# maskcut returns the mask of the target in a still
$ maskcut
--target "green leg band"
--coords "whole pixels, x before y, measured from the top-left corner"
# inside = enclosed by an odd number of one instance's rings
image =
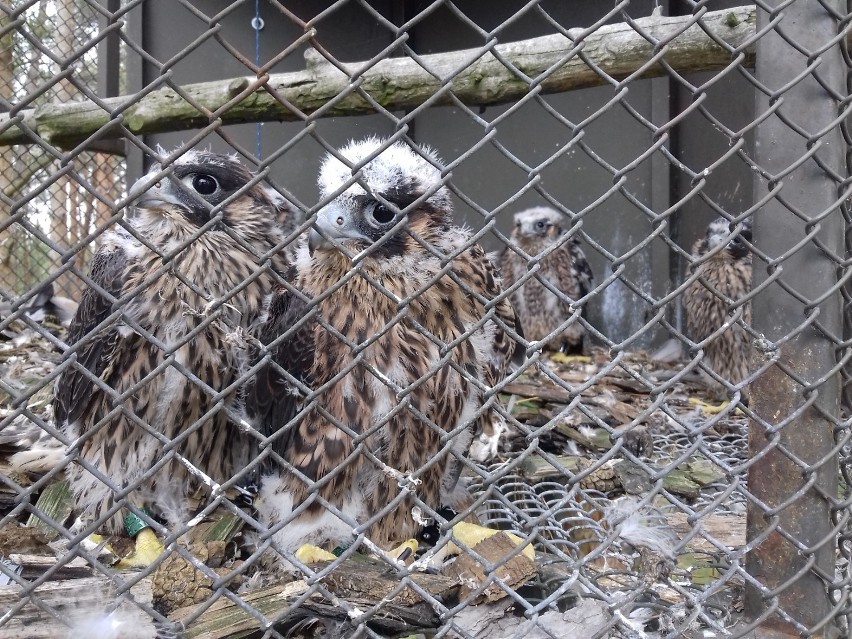
[[[129,537],[134,537],[142,530],[150,526],[141,519],[141,518],[131,511],[128,511],[123,518],[123,522],[125,530]],[[146,514],[149,514],[147,508],[140,509]]]

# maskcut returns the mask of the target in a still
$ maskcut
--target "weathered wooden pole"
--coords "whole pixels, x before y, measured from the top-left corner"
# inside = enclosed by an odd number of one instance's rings
[[[669,66],[682,73],[722,69],[732,64],[731,53],[719,41],[731,48],[743,47],[754,34],[754,6],[703,13],[699,27],[694,16],[653,16],[635,20],[641,34],[628,23],[605,25],[593,31],[571,29],[571,38],[558,33],[494,46],[494,50],[472,49],[421,56],[422,64],[408,57],[388,58],[370,66],[365,62],[343,63],[343,70],[308,48],[305,70],[259,77],[242,77],[156,90],[101,100],[99,104],[89,100],[48,104],[35,109],[13,109],[7,114],[0,114],[0,145],[33,143],[39,138],[69,149],[97,133],[90,143],[120,137],[127,133],[142,134],[201,128],[219,120],[223,125],[248,122],[297,120],[302,117],[287,104],[304,114],[319,112],[323,118],[373,112],[373,107],[359,91],[363,91],[389,111],[415,108],[430,100],[436,105],[451,103],[450,94],[470,106],[510,103],[531,92],[554,93],[600,85],[630,77],[649,78],[667,73],[655,58],[654,41],[667,43],[661,53]],[[754,52],[745,46],[741,63],[750,65]],[[506,60],[517,72],[498,59]]]

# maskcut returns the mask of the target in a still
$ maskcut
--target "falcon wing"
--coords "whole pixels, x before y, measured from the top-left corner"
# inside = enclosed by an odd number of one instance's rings
[[[113,311],[113,303],[108,297],[93,288],[88,288],[83,294],[80,304],[69,328],[68,343],[77,358],[77,365],[68,367],[56,381],[55,391],[54,412],[57,424],[74,422],[84,413],[92,396],[92,376],[99,377],[113,357],[120,337],[115,323],[92,333]],[[103,291],[114,297],[120,297],[123,284],[127,257],[123,249],[112,247],[99,249],[92,261],[90,277]]]
[[[594,277],[591,268],[583,251],[579,244],[579,240],[575,238],[571,239],[570,246],[571,266],[577,281],[578,289],[578,298],[585,297],[594,286]]]
[[[506,246],[501,253],[499,262],[502,280],[504,285],[508,287],[518,281],[522,274],[517,267],[521,260],[520,256],[513,251],[509,246]]]
[[[521,366],[525,359],[525,350],[521,341],[516,340],[513,333],[523,339],[523,333],[511,303],[504,293],[499,275],[491,257],[484,252],[480,246],[475,245],[455,259],[454,266],[461,281],[476,294],[494,302],[493,339],[485,356],[481,382],[492,388],[504,379],[511,365]],[[472,425],[471,435],[489,450],[496,445],[504,428],[502,417],[489,411],[482,412]],[[448,493],[454,492],[463,468],[461,460],[454,458],[449,461],[443,483]],[[485,303],[477,302],[480,312],[484,312]]]
[[[491,360],[492,368],[490,378],[486,380],[490,385],[494,385],[505,376],[510,364],[521,365],[525,359],[525,350],[522,344],[511,336],[511,331],[523,338],[521,325],[508,296],[504,296],[494,305],[497,321]],[[480,282],[480,293],[488,299],[495,299],[504,294],[500,274],[491,257],[476,244],[468,253],[470,257],[469,265],[476,275],[469,281]]]
[[[301,398],[299,389],[284,372],[306,385],[310,386],[310,373],[314,356],[313,320],[309,319],[300,325],[296,326],[309,310],[307,303],[298,295],[282,287],[271,296],[266,320],[257,330],[257,339],[265,346],[290,331],[271,351],[271,361],[266,362],[257,372],[247,388],[246,407],[249,417],[264,436],[274,435],[293,419],[300,408]],[[288,449],[294,428],[290,427],[273,441],[273,450],[283,456]],[[253,355],[252,360],[256,363],[265,355],[259,348]]]

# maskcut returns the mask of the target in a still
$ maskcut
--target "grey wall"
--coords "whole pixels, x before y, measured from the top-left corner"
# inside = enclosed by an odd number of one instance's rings
[[[665,78],[631,83],[621,102],[606,106],[617,93],[611,85],[543,98],[562,117],[562,122],[533,99],[502,120],[510,106],[475,109],[472,114],[458,107],[435,107],[414,121],[411,134],[418,142],[434,146],[446,162],[455,160],[481,141],[488,125],[494,137],[453,171],[453,186],[476,204],[469,206],[456,197],[457,220],[480,227],[484,217],[497,213],[498,228],[508,234],[513,212],[554,199],[575,215],[582,212],[582,229],[603,249],[585,248],[599,283],[610,275],[615,261],[642,242],[654,228],[649,210],[660,214],[691,189],[691,179],[657,152],[628,172],[624,186],[602,202],[590,206],[614,186],[613,172],[633,162],[654,142],[652,130],[640,118],[660,126],[693,102],[692,87],[707,81],[699,75],[682,80]],[[308,208],[316,204],[315,174],[324,150],[313,135],[334,146],[373,133],[387,136],[397,124],[382,115],[317,120],[312,136],[301,123],[268,123],[261,125],[261,158],[304,135],[272,165],[273,180]],[[178,3],[146,2],[131,12],[131,31],[149,54],[161,62],[172,60],[191,42],[208,32],[208,25]],[[320,43],[343,61],[365,60],[377,54],[392,41],[392,34],[361,7],[350,2],[315,21]],[[461,0],[455,3],[476,26],[506,42],[554,32],[556,28],[534,9],[504,25],[524,4],[507,0],[484,2]],[[651,307],[619,279],[606,287],[588,308],[591,322],[615,342],[627,339],[643,326]],[[444,6],[421,20],[410,31],[409,46],[419,54],[482,46],[488,37]],[[685,264],[659,239],[625,260],[622,278],[647,295],[661,297],[680,279]],[[251,74],[214,38],[210,37],[200,46],[165,69],[178,84]],[[702,114],[689,115],[669,148],[696,172],[716,161],[728,148],[728,140]],[[752,92],[737,72],[707,89],[706,109],[736,130],[752,118]],[[734,157],[709,175],[702,193],[732,213],[749,204],[750,178],[745,163]],[[254,3],[248,1],[221,18],[218,36],[251,60],[255,60]],[[266,62],[303,32],[271,4],[260,3],[265,26],[260,35],[260,59]],[[602,18],[613,5],[592,0],[544,1],[540,5],[564,28],[584,27]],[[695,197],[670,216],[675,239],[687,249],[715,214],[711,206]],[[234,142],[251,155],[256,152],[256,125],[228,126],[224,131],[227,141],[214,132],[200,143],[215,150],[230,151]],[[430,2],[393,2],[389,0],[370,5],[398,25],[418,15]],[[164,71],[152,63],[128,65],[130,87],[138,89],[157,79]],[[304,0],[284,4],[304,21],[313,18],[333,3]],[[146,142],[170,148],[193,136],[188,132],[147,137]],[[301,49],[270,68],[273,73],[304,68]],[[208,16],[232,6],[227,0],[199,0],[194,4]],[[630,3],[631,17],[648,16],[656,3],[648,0]],[[666,337],[659,331],[646,333],[631,346],[647,346]],[[483,243],[495,250],[503,246],[496,237],[486,236]],[[142,171],[141,157],[130,158],[131,171]],[[536,169],[556,152],[561,154],[544,169]],[[541,177],[535,188],[527,189],[533,175]],[[683,9],[675,2],[669,12]],[[591,118],[580,130],[574,126]]]

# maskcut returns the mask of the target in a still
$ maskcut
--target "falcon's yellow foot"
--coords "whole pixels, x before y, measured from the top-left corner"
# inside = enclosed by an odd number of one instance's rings
[[[584,355],[570,355],[560,352],[555,352],[550,355],[550,359],[555,362],[567,364],[576,363],[592,363],[592,357]]]
[[[114,549],[110,546],[106,537],[97,533],[91,533],[82,543],[84,549],[96,556],[100,562],[108,566],[115,566],[120,560]]]
[[[721,413],[724,410],[730,405],[730,401],[723,401],[718,405],[714,405],[695,397],[689,397],[688,402],[693,405],[699,406],[704,414],[709,414],[713,415]],[[742,415],[742,410],[737,407],[734,412]]]
[[[394,558],[405,563],[410,563],[413,559],[419,547],[419,542],[415,539],[409,539],[407,540],[388,552]]]
[[[137,568],[144,568],[152,564],[159,556],[165,552],[165,549],[154,531],[150,527],[145,527],[136,534],[134,550],[130,554],[119,561],[115,566],[120,569]]]
[[[309,564],[333,560],[337,558],[334,554],[316,546],[311,544],[304,544],[296,551],[295,556],[298,560],[304,564]]]
[[[92,533],[87,537],[87,541],[88,541],[97,546],[100,546],[106,544],[107,540],[104,536],[97,533]]]
[[[472,549],[481,542],[499,533],[503,534],[515,545],[523,544],[523,539],[517,535],[506,531],[492,529],[482,526],[465,522],[460,522],[452,528],[453,537],[463,543],[467,548]],[[432,567],[437,567],[448,557],[461,554],[462,550],[455,542],[451,540],[433,555],[427,563]],[[535,560],[535,552],[531,544],[525,544],[521,554],[533,561]]]

